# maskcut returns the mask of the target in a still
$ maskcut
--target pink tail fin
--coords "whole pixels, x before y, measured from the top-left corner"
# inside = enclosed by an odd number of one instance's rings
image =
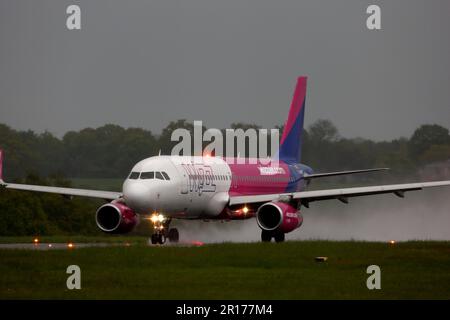
[[[306,89],[307,81],[307,77],[303,76],[298,78],[287,120],[285,124],[283,134],[280,142],[279,157],[282,160],[300,162],[301,156],[301,151],[305,106]]]

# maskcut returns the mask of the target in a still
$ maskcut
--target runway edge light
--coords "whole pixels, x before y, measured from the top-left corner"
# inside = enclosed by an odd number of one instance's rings
[[[322,256],[318,256],[320,257],[315,257],[315,261],[318,262],[324,262],[328,260],[328,257]]]

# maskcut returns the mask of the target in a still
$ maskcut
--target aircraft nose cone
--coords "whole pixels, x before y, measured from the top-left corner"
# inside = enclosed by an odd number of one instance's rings
[[[145,209],[149,205],[148,201],[150,197],[150,192],[149,188],[142,184],[135,183],[127,185],[124,189],[124,198],[127,205],[134,209],[140,210]]]

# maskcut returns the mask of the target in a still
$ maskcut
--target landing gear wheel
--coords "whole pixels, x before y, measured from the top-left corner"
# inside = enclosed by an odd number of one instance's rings
[[[284,242],[285,240],[285,233],[281,232],[277,232],[276,234],[275,232],[274,239],[275,237],[275,242]]]
[[[161,232],[159,235],[158,233],[158,243],[160,244],[164,244],[165,242],[165,238]]]
[[[271,232],[266,230],[262,230],[261,233],[261,238],[262,242],[270,242],[272,238],[272,234]]]
[[[156,234],[152,234],[151,237],[151,243],[153,244],[157,244],[158,242],[158,234],[154,233]]]
[[[155,233],[151,235],[151,243],[154,244],[164,244],[165,240],[165,238],[163,234],[161,233]]]
[[[169,229],[168,237],[170,243],[171,242],[178,243],[179,241],[179,233],[177,229],[176,228],[173,228]]]

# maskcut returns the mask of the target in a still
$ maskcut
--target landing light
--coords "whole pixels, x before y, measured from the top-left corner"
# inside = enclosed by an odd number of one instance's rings
[[[71,249],[74,247],[74,244],[72,243],[68,243],[67,246],[70,250]]]
[[[34,238],[33,242],[35,243],[33,244],[38,244],[39,243],[39,239],[38,238]]]
[[[165,218],[162,214],[153,214],[150,219],[153,223],[160,222],[164,222]]]
[[[390,240],[389,243],[390,244],[392,245],[396,243],[396,241],[392,240]]]
[[[244,214],[247,214],[249,210],[248,207],[244,206],[242,210]]]

